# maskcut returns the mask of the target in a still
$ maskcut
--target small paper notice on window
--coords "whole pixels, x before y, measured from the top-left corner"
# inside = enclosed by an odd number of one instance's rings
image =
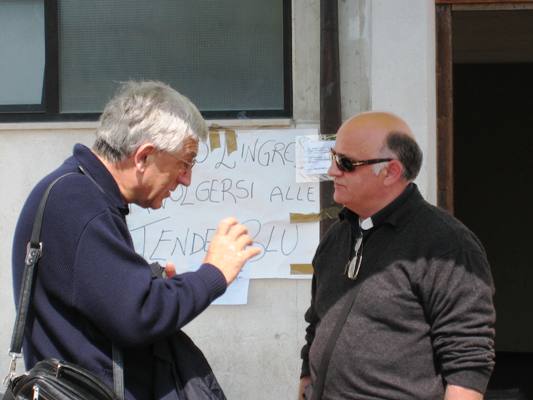
[[[307,135],[296,137],[296,182],[318,182],[332,179],[326,174],[331,164],[330,155],[330,150],[335,143],[334,136]]]

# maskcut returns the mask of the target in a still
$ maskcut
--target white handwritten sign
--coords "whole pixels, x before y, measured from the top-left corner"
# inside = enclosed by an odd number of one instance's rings
[[[208,143],[201,143],[191,185],[177,188],[159,210],[147,210],[133,205],[127,219],[137,252],[150,262],[174,262],[179,272],[195,270],[201,263],[219,220],[227,216],[233,216],[247,226],[256,246],[260,247],[262,252],[248,263],[241,273],[241,278],[291,278],[290,264],[310,264],[319,239],[319,222],[290,223],[290,213],[319,213],[319,183],[295,183],[295,136],[314,134],[314,129],[282,130],[240,131],[236,134],[237,144],[236,149],[230,152],[222,129],[220,136],[220,147],[211,149]]]

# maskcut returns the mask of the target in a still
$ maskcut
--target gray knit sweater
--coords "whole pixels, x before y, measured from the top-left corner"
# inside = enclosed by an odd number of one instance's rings
[[[364,241],[363,260],[359,277],[354,282],[344,275],[345,265],[353,254],[353,245],[359,229],[358,216],[345,209],[319,245],[313,262],[314,270],[311,305],[305,316],[308,325],[305,345],[302,350],[302,376],[310,376],[315,382],[323,351],[343,305],[351,295],[353,289],[359,291],[356,301],[336,342],[327,371],[323,399],[392,399],[442,399],[446,384],[453,384],[484,392],[494,364],[494,333],[495,313],[492,300],[493,283],[484,248],[474,234],[452,216],[424,201],[415,185],[411,184],[401,196],[373,217],[374,227]]]

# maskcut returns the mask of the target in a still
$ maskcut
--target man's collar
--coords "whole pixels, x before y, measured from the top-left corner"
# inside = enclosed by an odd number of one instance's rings
[[[373,222],[372,217],[370,217],[363,219],[359,218],[359,225],[361,229],[365,231],[373,228],[374,227],[374,223]]]
[[[360,220],[359,216],[347,208],[343,208],[339,214],[339,220],[346,220],[357,230],[361,229],[366,230],[385,224],[389,224],[395,227],[397,227],[402,224],[404,218],[409,214],[408,209],[404,210],[403,206],[407,201],[411,197],[422,200],[422,198],[415,183],[410,183],[398,197],[382,209],[370,217],[363,220]]]
[[[117,184],[110,172],[89,148],[81,144],[75,144],[73,154],[76,159],[90,177],[92,177],[103,190],[113,205],[118,208],[123,215],[127,215],[129,211],[128,205],[123,199]]]
[[[372,216],[372,220],[376,226],[381,225],[385,223],[389,223],[393,225],[397,225],[397,218],[394,218],[395,211],[401,208],[401,207],[414,192],[418,192],[416,185],[410,182],[399,196],[386,206]]]

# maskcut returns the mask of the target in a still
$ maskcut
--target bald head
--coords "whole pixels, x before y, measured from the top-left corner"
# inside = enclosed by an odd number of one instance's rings
[[[339,133],[346,131],[367,136],[366,140],[372,141],[378,143],[383,144],[388,134],[392,132],[401,133],[409,136],[414,139],[411,130],[405,121],[394,114],[386,112],[379,112],[372,111],[368,112],[364,112],[354,116],[343,123],[339,131]]]
[[[416,176],[420,168],[422,156],[420,149],[416,143],[409,127],[401,118],[393,114],[385,112],[366,112],[355,116],[346,121],[338,131],[333,151],[335,155],[328,171],[334,182],[334,200],[357,214],[363,219],[373,215],[390,203],[399,196]],[[344,164],[349,163],[358,167],[346,169],[341,162],[342,158]]]
[[[392,113],[371,111],[361,113],[354,116],[342,124],[337,134],[337,141],[343,141],[348,140],[351,144],[356,142],[359,149],[370,155],[395,158],[400,161],[404,169],[403,176],[408,180],[414,180],[420,170],[422,159],[422,153],[408,124],[402,118]]]

